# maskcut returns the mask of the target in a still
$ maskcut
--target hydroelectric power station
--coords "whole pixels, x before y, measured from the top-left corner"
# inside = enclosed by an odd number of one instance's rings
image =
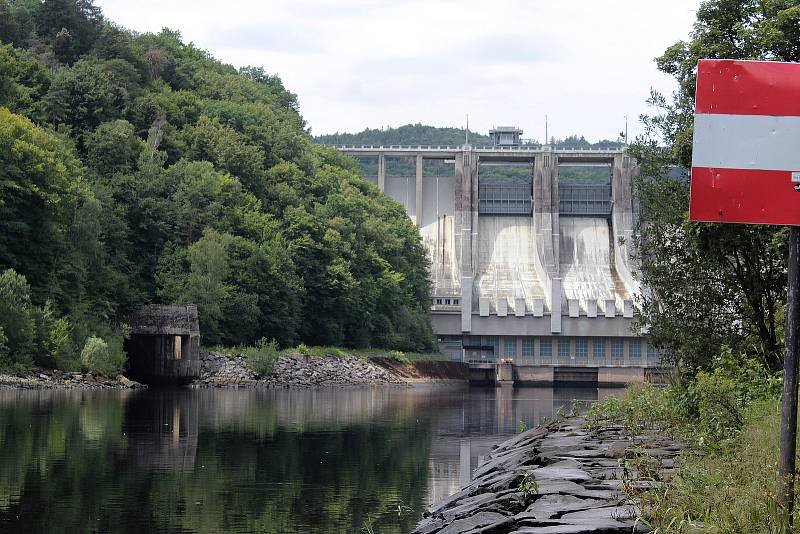
[[[366,178],[404,206],[408,215],[418,225],[431,262],[432,318],[440,350],[455,359],[470,362],[473,381],[524,383],[587,382],[618,384],[644,380],[660,373],[659,355],[641,332],[634,331],[634,297],[639,292],[629,243],[639,212],[631,189],[639,167],[624,149],[565,150],[520,144],[517,128],[493,129],[494,146],[336,146],[339,151],[360,160]],[[497,179],[496,166],[511,170],[512,179]]]

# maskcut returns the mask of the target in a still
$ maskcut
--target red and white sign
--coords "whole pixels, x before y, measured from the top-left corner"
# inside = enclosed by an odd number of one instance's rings
[[[795,225],[800,225],[800,63],[788,63],[730,60],[700,60],[698,66],[691,180],[690,219],[696,221]]]

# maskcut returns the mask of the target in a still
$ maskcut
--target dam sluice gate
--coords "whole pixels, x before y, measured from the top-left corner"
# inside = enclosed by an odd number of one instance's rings
[[[474,363],[476,376],[505,383],[510,371],[514,383],[549,384],[559,382],[617,384],[659,379],[664,373],[658,353],[642,332],[633,331],[634,298],[640,291],[629,246],[639,210],[632,191],[638,166],[625,149],[560,150],[548,147],[514,146],[464,147],[413,146],[337,146],[337,150],[361,160],[364,177],[404,206],[409,217],[418,225],[431,262],[432,319],[440,350],[454,360]],[[492,366],[511,365],[511,371]]]

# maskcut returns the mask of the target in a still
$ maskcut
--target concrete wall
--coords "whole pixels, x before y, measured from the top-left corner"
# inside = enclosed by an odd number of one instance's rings
[[[640,290],[629,248],[638,213],[632,192],[633,178],[638,171],[637,163],[622,150],[593,151],[514,148],[475,148],[467,145],[460,147],[348,147],[342,150],[349,155],[378,157],[378,184],[387,194],[404,205],[410,217],[418,224],[431,264],[433,327],[439,336],[475,335],[503,336],[636,337],[642,334],[631,330],[634,316],[633,300]],[[479,215],[479,163],[532,163],[532,214],[528,216]],[[612,212],[610,217],[573,217],[559,213],[559,164],[584,163],[611,165]],[[386,159],[404,157],[416,163],[414,176],[395,177],[387,175]],[[453,161],[453,176],[424,177],[425,159]]]

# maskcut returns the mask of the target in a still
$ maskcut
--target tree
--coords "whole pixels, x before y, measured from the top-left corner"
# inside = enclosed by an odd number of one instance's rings
[[[14,366],[26,366],[32,364],[35,347],[35,312],[30,296],[30,288],[25,277],[11,269],[7,269],[0,273],[0,329],[4,334],[4,344],[7,349],[5,357],[0,360],[0,367],[7,368]]]
[[[785,230],[779,227],[690,223],[688,219],[688,180],[671,175],[670,166],[690,167],[697,60],[701,58],[730,58],[799,61],[800,2],[793,0],[709,0],[701,5],[690,41],[673,44],[656,61],[660,70],[675,77],[680,87],[671,101],[654,92],[648,101],[658,109],[658,114],[643,117],[645,132],[630,149],[640,162],[643,177],[640,181],[641,221],[634,240],[640,259],[642,283],[649,289],[640,301],[643,323],[649,326],[651,339],[662,348],[665,357],[686,367],[708,366],[724,344],[738,353],[747,352],[759,358],[768,368],[777,369],[781,366],[782,325],[786,278]]]
[[[64,124],[70,127],[79,135],[92,130],[103,122],[117,118],[121,110],[117,107],[119,95],[110,76],[97,61],[82,59],[73,66],[60,69],[54,77],[48,93],[43,99],[49,119],[54,125]]]
[[[114,315],[145,302],[197,302],[205,340],[214,343],[252,343],[265,336],[284,346],[299,342],[406,348],[432,347],[426,259],[417,228],[411,224],[402,207],[359,177],[355,161],[314,144],[298,111],[296,95],[286,90],[279,78],[253,66],[239,70],[182,41],[179,32],[167,29],[155,34],[136,34],[105,20],[90,0],[0,1],[0,36],[15,45],[0,45],[0,106],[0,140],[0,270],[12,268],[28,279],[36,326],[34,364],[74,368],[89,338],[101,338],[111,347],[116,342],[107,326]]]

